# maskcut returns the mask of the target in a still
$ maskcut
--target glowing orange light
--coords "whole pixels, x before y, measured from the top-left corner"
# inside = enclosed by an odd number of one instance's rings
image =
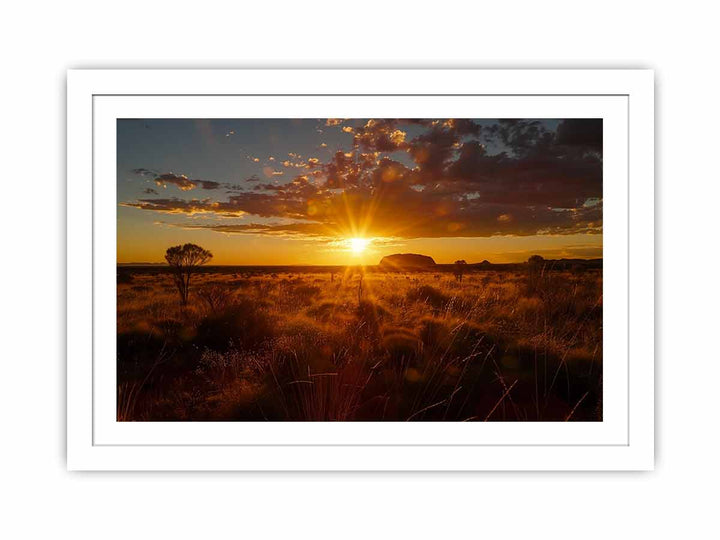
[[[368,239],[356,237],[357,238],[352,238],[348,240],[348,243],[351,251],[355,254],[360,254],[366,249],[370,242]]]

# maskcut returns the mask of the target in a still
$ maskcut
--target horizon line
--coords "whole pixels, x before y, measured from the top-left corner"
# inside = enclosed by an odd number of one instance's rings
[[[360,263],[352,264],[314,264],[308,263],[266,264],[261,263],[251,264],[229,264],[225,263],[221,264],[206,264],[201,267],[216,267],[220,266],[231,267],[255,267],[259,266],[270,267],[285,267],[289,266],[300,267],[326,267],[369,266],[380,266],[380,262],[373,264],[364,264]],[[115,266],[171,266],[166,262],[122,262],[118,261]],[[544,260],[551,262],[564,261],[601,261],[604,257],[592,257],[588,258],[582,257],[573,257],[567,258],[549,258]],[[479,265],[485,262],[494,265],[528,264],[528,260],[513,262],[494,262],[484,259],[482,261],[465,263],[469,266],[474,265]],[[433,265],[428,265],[428,267],[437,266],[451,266],[456,263],[436,263]]]

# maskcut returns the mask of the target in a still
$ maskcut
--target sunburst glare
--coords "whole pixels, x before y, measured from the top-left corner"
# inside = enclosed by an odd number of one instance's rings
[[[357,238],[352,238],[348,240],[348,244],[351,252],[357,255],[362,254],[367,248],[370,243],[370,240],[365,238],[355,237]]]

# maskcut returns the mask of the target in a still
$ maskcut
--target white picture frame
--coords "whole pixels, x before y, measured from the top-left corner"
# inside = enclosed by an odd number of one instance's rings
[[[646,470],[654,468],[654,280],[653,71],[644,70],[74,70],[68,72],[68,214],[67,465],[71,470],[283,470],[389,471],[440,470]],[[595,423],[396,423],[392,422],[336,423],[274,422],[170,423],[116,422],[114,412],[115,326],[115,122],[117,118],[370,117],[515,117],[530,118],[603,117],[605,137],[604,176],[604,421]]]

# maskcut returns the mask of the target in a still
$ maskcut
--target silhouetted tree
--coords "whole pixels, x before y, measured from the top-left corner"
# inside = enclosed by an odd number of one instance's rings
[[[212,253],[194,244],[189,243],[181,246],[179,245],[167,249],[165,257],[173,273],[173,278],[179,292],[182,304],[187,305],[191,275],[197,267],[209,261],[213,257]]]
[[[457,260],[454,264],[454,273],[455,277],[458,282],[462,282],[465,271],[467,264],[465,260]]]
[[[528,263],[531,268],[536,268],[536,269],[541,267],[544,266],[545,259],[542,256],[538,255],[533,255],[528,259]]]
[[[542,292],[546,290],[545,269],[545,259],[539,255],[533,255],[528,259],[527,274],[527,293],[530,295],[542,294]]]

